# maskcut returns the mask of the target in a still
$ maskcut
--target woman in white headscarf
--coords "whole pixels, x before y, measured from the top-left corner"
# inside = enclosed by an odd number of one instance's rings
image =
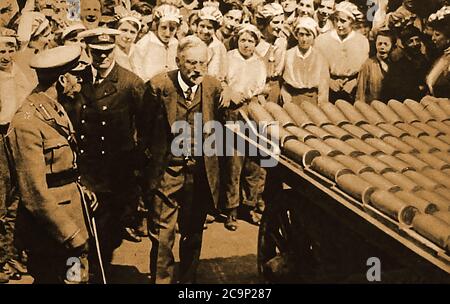
[[[175,36],[181,21],[181,17],[179,9],[173,5],[163,4],[153,10],[153,29],[141,38],[136,44],[137,67],[138,69],[137,75],[145,81],[149,80],[156,75],[160,73],[169,71],[177,68],[176,57],[178,42]]]
[[[343,1],[336,5],[335,12],[332,16],[334,28],[333,30],[319,36],[316,40],[315,45],[322,53],[329,63],[330,71],[330,101],[334,102],[339,99],[343,99],[353,103],[355,99],[358,75],[363,65],[369,57],[369,43],[367,38],[358,32],[353,30],[353,26],[357,19],[360,19],[362,14],[354,4],[347,1]]]
[[[209,54],[208,75],[212,76],[223,82],[227,72],[227,51],[223,43],[216,37],[216,32],[220,27],[223,21],[223,17],[219,9],[214,6],[205,6],[198,12],[197,29],[196,35],[208,46]]]
[[[297,47],[292,48],[287,51],[282,83],[281,95],[284,102],[293,102],[299,104],[304,101],[308,101],[319,105],[328,102],[329,90],[329,67],[327,61],[320,51],[314,47],[314,41],[318,34],[318,25],[311,17],[300,17],[294,24],[293,33],[298,42]]]
[[[228,52],[228,70],[226,79],[226,83],[233,92],[232,103],[229,108],[235,111],[229,111],[226,119],[230,121],[237,121],[241,119],[238,112],[239,109],[245,109],[245,105],[253,99],[258,99],[258,96],[263,94],[265,90],[266,78],[266,66],[264,61],[255,51],[256,46],[259,42],[261,38],[261,33],[254,25],[246,24],[241,26],[237,34],[238,43],[238,48]],[[222,177],[225,202],[225,211],[227,218],[224,225],[228,230],[235,231],[238,227],[236,218],[237,216],[237,209],[242,201],[243,205],[242,210],[249,220],[256,223],[260,220],[257,217],[257,213],[262,213],[263,207],[261,196],[265,179],[265,172],[257,165],[253,163],[247,158],[237,155],[225,158],[224,171]]]
[[[263,58],[266,64],[267,72],[267,83],[270,88],[269,93],[267,97],[267,101],[278,102],[280,91],[280,77],[283,71],[287,46],[287,41],[282,32],[285,19],[284,11],[281,5],[277,3],[270,3],[258,8],[256,15],[256,23],[262,34],[262,38],[255,51]]]
[[[124,14],[118,22],[117,29],[122,32],[118,36],[116,40],[115,57],[116,61],[119,65],[132,72],[138,75],[139,71],[138,64],[138,60],[136,60],[135,42],[140,31],[142,27],[139,14],[135,12],[131,12],[127,14]]]
[[[240,27],[237,35],[238,43],[238,48],[228,52],[227,56],[228,60],[228,70],[226,80],[227,84],[234,92],[239,93],[241,97],[241,101],[249,100],[257,95],[262,94],[265,88],[267,71],[263,60],[255,51],[256,46],[259,42],[261,38],[261,32],[253,25],[247,24]]]

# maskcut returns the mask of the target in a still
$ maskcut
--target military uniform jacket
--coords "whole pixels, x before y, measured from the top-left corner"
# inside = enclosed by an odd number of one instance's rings
[[[156,190],[160,185],[163,175],[172,159],[171,146],[174,136],[171,132],[171,127],[175,121],[177,116],[177,103],[179,99],[184,100],[184,94],[178,83],[177,76],[178,70],[176,70],[154,76],[147,84],[147,88],[144,98],[144,109],[145,119],[143,132],[138,134],[144,137],[140,139],[145,146],[145,151],[148,158],[148,165],[146,169],[146,175],[148,188],[145,190]],[[205,76],[204,80],[197,90],[196,94],[201,94],[201,104],[203,123],[214,120],[221,121],[223,115],[219,109],[219,102],[222,88],[219,81],[209,76]],[[217,156],[203,156],[206,174],[214,203],[217,207],[219,186],[219,162]],[[204,137],[209,134],[203,134]]]
[[[73,130],[68,117],[61,105],[54,101],[44,93],[33,93],[25,100],[24,104],[15,115],[12,121],[8,137],[11,147],[20,196],[20,202],[16,225],[16,232],[27,248],[34,251],[55,252],[55,247],[62,249],[62,245],[69,249],[72,242],[79,244],[87,240],[88,236],[84,220],[81,199],[81,193],[75,181],[64,183],[60,185],[50,185],[51,179],[54,183],[62,182],[51,177],[64,176],[66,172],[73,172],[76,168],[76,155],[69,143],[68,138]],[[67,133],[62,134],[48,124],[49,120]]]
[[[123,68],[116,63],[112,70],[100,84],[83,83],[80,94],[76,98],[74,104],[64,105],[74,125],[76,131],[79,148],[79,165],[83,183],[95,192],[113,192],[119,188],[128,186],[136,166],[135,161],[138,157],[136,153],[136,133],[139,125],[144,87],[143,81],[133,73]]]

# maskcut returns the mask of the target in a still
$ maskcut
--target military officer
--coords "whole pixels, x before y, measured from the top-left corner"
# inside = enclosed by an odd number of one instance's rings
[[[36,70],[39,82],[32,94],[28,96],[23,105],[14,116],[11,123],[8,138],[11,148],[20,197],[16,226],[16,233],[28,250],[28,269],[35,283],[73,283],[88,282],[88,265],[87,258],[89,238],[82,207],[83,190],[77,182],[76,145],[73,139],[73,128],[67,115],[58,101],[60,93],[68,90],[57,90],[57,85],[66,87],[71,81],[71,77],[66,72],[77,65],[82,49],[75,46],[64,46],[40,52],[32,58],[30,66]],[[77,269],[74,273],[68,269],[75,262]]]
[[[180,269],[179,281],[183,283],[194,283],[201,250],[203,227],[207,212],[217,207],[219,176],[218,156],[189,156],[194,153],[184,153],[180,156],[170,149],[176,134],[171,134],[171,128],[175,122],[187,122],[192,129],[195,115],[202,114],[203,122],[218,120],[220,116],[219,105],[222,89],[219,81],[206,75],[208,64],[208,49],[205,43],[196,36],[188,36],[180,40],[177,53],[177,62],[179,69],[159,75],[150,80],[144,97],[146,122],[142,141],[146,147],[146,154],[149,158],[149,164],[146,171],[148,180],[147,189],[147,199],[151,202],[149,222],[149,234],[152,244],[150,255],[150,272],[153,283],[172,283],[176,281],[174,270],[174,256],[172,251],[175,239],[175,227],[178,220],[180,235]],[[192,144],[195,138],[189,138]]]
[[[76,130],[80,151],[79,163],[82,181],[96,193],[99,203],[96,215],[103,258],[106,265],[111,261],[114,250],[119,247],[124,237],[134,241],[141,241],[131,228],[138,223],[134,223],[138,200],[138,191],[135,175],[137,152],[136,134],[144,89],[144,83],[138,76],[123,68],[115,62],[114,55],[115,40],[120,31],[107,28],[97,28],[83,32],[88,52],[92,59],[92,80],[81,83],[81,91],[70,107],[69,114]]]

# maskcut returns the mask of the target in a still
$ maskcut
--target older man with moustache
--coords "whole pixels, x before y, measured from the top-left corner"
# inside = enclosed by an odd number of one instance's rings
[[[149,223],[149,233],[152,243],[150,255],[150,272],[153,283],[176,283],[174,255],[172,251],[175,239],[175,227],[178,220],[180,236],[180,257],[179,281],[183,283],[193,283],[196,279],[196,272],[199,261],[202,242],[203,225],[208,211],[217,206],[219,181],[219,164],[217,156],[192,156],[188,153],[178,156],[171,149],[172,143],[176,135],[172,133],[171,129],[177,121],[187,122],[192,130],[194,129],[194,115],[202,114],[203,123],[214,120],[219,120],[221,116],[219,106],[222,89],[219,81],[207,75],[208,63],[208,49],[205,43],[196,36],[188,36],[180,40],[177,52],[177,62],[179,69],[158,75],[149,81],[144,100],[146,109],[144,114],[147,119],[141,141],[145,144],[148,157],[147,178],[147,199],[152,202]],[[187,140],[194,144],[193,137]]]

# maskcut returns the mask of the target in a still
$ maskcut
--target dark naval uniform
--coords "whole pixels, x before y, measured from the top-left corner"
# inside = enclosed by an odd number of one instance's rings
[[[14,159],[18,184],[21,195],[16,226],[16,233],[29,251],[28,268],[36,283],[57,283],[66,281],[67,259],[77,255],[73,252],[75,244],[82,244],[87,242],[88,234],[84,219],[80,189],[77,183],[77,174],[76,155],[71,142],[67,139],[74,134],[69,119],[62,106],[48,97],[43,93],[34,93],[28,97],[25,103],[13,118],[9,138]],[[50,121],[64,130],[66,134],[60,134],[49,122]]]
[[[112,58],[109,66],[104,70],[93,69],[101,55],[94,57],[93,52],[102,52],[102,56],[109,57],[115,48],[115,37],[121,32],[116,30],[107,28],[97,28],[85,32],[85,39],[93,59],[92,69],[94,79],[82,83],[80,94],[76,96],[74,101],[64,105],[74,125],[79,146],[79,163],[82,183],[95,193],[98,199],[99,205],[95,213],[98,226],[98,234],[103,260],[107,267],[112,259],[113,251],[119,247],[125,234],[125,228],[135,226],[136,215],[139,196],[135,170],[137,169],[136,159],[138,159],[136,133],[139,128],[142,99],[144,92],[144,83],[138,76],[118,65]]]
[[[121,245],[124,226],[131,225],[133,212],[137,211],[138,197],[138,190],[135,176],[137,154],[136,129],[144,91],[144,82],[139,78],[116,63],[111,71],[101,83],[83,83],[81,93],[76,99],[71,109],[67,108],[75,129],[79,146],[79,163],[81,176],[83,184],[96,193],[99,203],[99,207],[96,212],[99,229],[99,236],[105,262],[109,262],[112,257],[113,250]]]

